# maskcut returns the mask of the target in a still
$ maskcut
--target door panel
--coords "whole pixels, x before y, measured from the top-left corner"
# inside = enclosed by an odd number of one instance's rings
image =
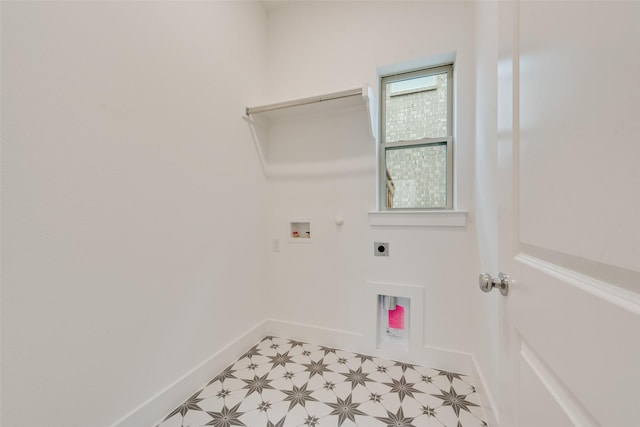
[[[534,427],[547,426],[570,427],[574,425],[566,412],[560,405],[557,398],[554,394],[554,389],[553,382],[548,372],[543,369],[541,371],[539,361],[531,361],[525,349],[521,348],[519,364],[519,418],[521,427]]]
[[[640,109],[640,91],[635,83],[640,72],[640,3],[630,2],[500,2],[499,114],[500,260],[502,270],[514,278],[508,297],[502,298],[503,363],[507,370],[501,425],[558,427],[568,425],[615,427],[640,426],[640,224],[640,166],[640,121],[635,117]]]
[[[640,159],[640,120],[634,119],[640,108],[640,93],[637,89],[637,80],[640,73],[640,58],[638,44],[640,37],[640,2],[521,2],[519,16],[520,116],[520,158],[519,166],[520,188],[520,207],[519,228],[521,242],[536,246],[628,269],[640,270],[640,235],[628,231],[640,216],[640,192],[634,189],[640,182],[640,175],[636,163],[624,159]]]
[[[559,276],[545,265],[534,265],[535,260],[521,254],[512,261],[512,270],[519,279],[512,288],[508,303],[509,320],[518,333],[526,339],[531,354],[535,354],[550,375],[557,380],[560,389],[566,389],[568,394],[575,397],[577,406],[587,408],[583,411],[583,418],[594,418],[601,426],[635,426],[640,415],[637,406],[640,396],[640,371],[638,367],[640,358],[640,318],[637,313],[606,300],[574,285],[572,275]],[[561,406],[566,407],[565,402],[558,402]]]

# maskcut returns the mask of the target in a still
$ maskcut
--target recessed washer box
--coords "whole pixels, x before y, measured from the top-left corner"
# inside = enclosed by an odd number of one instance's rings
[[[310,220],[306,219],[290,219],[288,223],[289,242],[304,243],[309,243],[312,241],[311,234],[311,224]]]

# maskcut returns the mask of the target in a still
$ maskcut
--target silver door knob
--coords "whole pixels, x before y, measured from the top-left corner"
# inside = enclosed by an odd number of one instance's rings
[[[510,281],[510,276],[506,274],[500,273],[499,274],[498,278],[493,278],[487,273],[483,273],[479,275],[478,282],[480,289],[484,292],[490,292],[494,288],[498,288],[502,295],[506,296],[508,294]]]

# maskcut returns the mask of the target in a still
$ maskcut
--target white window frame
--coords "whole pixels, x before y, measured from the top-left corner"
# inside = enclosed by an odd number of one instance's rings
[[[438,66],[380,76],[380,105],[379,136],[380,140],[378,177],[379,181],[379,199],[380,203],[379,210],[384,211],[404,211],[409,210],[432,211],[452,210],[454,206],[453,181],[454,174],[453,153],[453,95],[454,91],[453,64],[446,64]],[[415,140],[386,142],[386,84],[398,81],[444,73],[447,72],[447,136],[435,138],[424,138]],[[445,207],[421,208],[397,208],[387,207],[386,152],[388,148],[419,146],[435,144],[439,145],[444,143],[446,147],[447,156],[446,191],[446,203]]]

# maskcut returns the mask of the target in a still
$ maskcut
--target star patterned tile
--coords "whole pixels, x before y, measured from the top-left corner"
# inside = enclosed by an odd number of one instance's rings
[[[461,374],[359,354],[293,340],[268,336],[244,353],[238,361],[221,372],[204,387],[167,415],[157,427],[230,427],[234,426],[257,427],[470,427],[487,426],[476,390],[470,377]]]

